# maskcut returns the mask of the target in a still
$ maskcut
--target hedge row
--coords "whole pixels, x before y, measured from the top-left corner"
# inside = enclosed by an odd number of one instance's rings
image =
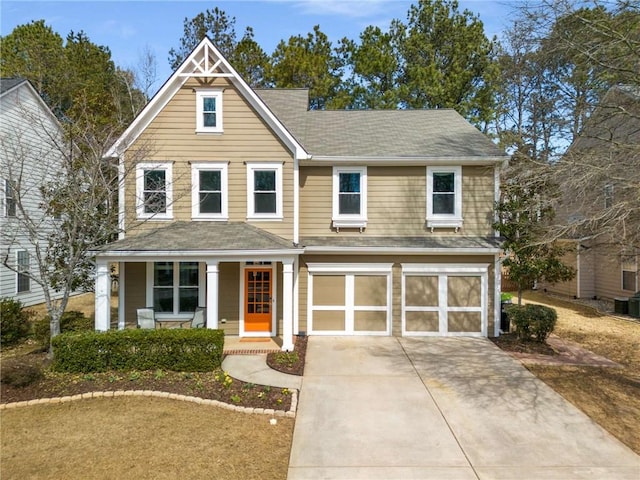
[[[102,372],[112,370],[145,370],[160,369],[176,371],[211,371],[221,366],[224,341],[224,334],[223,330],[199,329],[161,329],[157,330],[119,330],[103,332],[74,332],[61,334],[53,338],[52,342],[54,357],[52,367],[55,371],[77,373]]]

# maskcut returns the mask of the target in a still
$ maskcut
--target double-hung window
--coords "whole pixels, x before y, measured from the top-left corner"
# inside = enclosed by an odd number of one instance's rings
[[[29,275],[30,265],[30,256],[28,251],[24,250],[20,250],[16,252],[16,287],[17,293],[27,292],[30,291],[30,279]]]
[[[622,255],[621,259],[622,273],[622,289],[628,291],[634,292],[638,290],[637,279],[638,266],[637,263],[637,256],[633,255]]]
[[[248,181],[247,192],[248,219],[282,219],[283,186],[282,177],[282,163],[251,163],[247,165],[247,177]]]
[[[155,262],[148,265],[152,269],[151,276],[153,282],[151,294],[154,311],[158,314],[175,315],[194,312],[198,305],[199,295],[199,267],[198,262]]]
[[[197,114],[196,123],[196,132],[201,133],[223,133],[223,112],[222,108],[223,102],[222,90],[196,90],[196,110]]]
[[[138,218],[168,219],[172,218],[172,163],[141,163],[136,166],[136,210]]]
[[[435,166],[431,167],[427,167],[427,172],[426,219],[428,227],[442,227],[457,228],[462,226],[462,168],[459,166]]]
[[[13,185],[11,181],[5,178],[4,185],[4,211],[6,217],[16,217],[16,207],[15,190]]]
[[[194,219],[201,219],[224,220],[228,220],[228,207],[227,198],[228,186],[227,173],[228,167],[227,163],[192,163],[192,215]]]
[[[332,214],[333,226],[336,228],[364,228],[367,224],[367,167],[333,167],[333,205]]]

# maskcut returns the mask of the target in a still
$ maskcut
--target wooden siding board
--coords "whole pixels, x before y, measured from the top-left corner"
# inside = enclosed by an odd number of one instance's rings
[[[367,169],[367,214],[368,220],[366,228],[362,234],[356,229],[341,229],[339,235],[369,235],[374,236],[397,235],[433,235],[450,234],[452,229],[435,229],[433,233],[426,226],[426,166],[382,167],[369,167]],[[338,234],[332,227],[332,167],[306,166],[300,169],[300,228],[301,236],[329,236]],[[493,220],[494,190],[494,181],[493,168],[464,166],[463,171],[463,215],[464,221],[461,234],[472,236],[484,236],[493,234],[491,227]]]
[[[196,108],[194,88],[201,88],[196,81],[190,80],[165,107],[151,123],[132,148],[132,152],[139,148],[146,148],[150,151],[142,161],[173,161],[173,201],[174,220],[191,220],[191,162],[201,161],[228,162],[229,203],[229,221],[247,221],[247,162],[283,162],[283,220],[253,222],[260,228],[286,238],[293,238],[293,156],[272,131],[228,81],[217,80],[213,86],[224,87],[223,112],[224,134],[196,134],[195,129]],[[127,235],[135,235],[163,226],[167,220],[138,221],[135,217],[135,175],[131,174],[125,181],[125,200]]]

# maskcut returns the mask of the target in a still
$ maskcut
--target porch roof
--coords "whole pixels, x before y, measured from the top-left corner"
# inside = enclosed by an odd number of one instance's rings
[[[398,236],[357,236],[337,235],[329,237],[301,237],[301,244],[304,248],[306,253],[318,252],[371,253],[383,253],[388,250],[389,253],[410,252],[429,254],[429,253],[456,254],[464,253],[471,254],[479,253],[492,254],[500,252],[501,239],[494,237],[465,237],[457,235],[439,236],[402,237]]]
[[[126,252],[135,253],[155,253],[178,252],[184,253],[223,252],[243,252],[250,251],[281,252],[285,254],[297,249],[291,241],[243,222],[194,222],[178,221],[139,235],[133,235],[104,246],[96,251],[97,255],[121,254]]]

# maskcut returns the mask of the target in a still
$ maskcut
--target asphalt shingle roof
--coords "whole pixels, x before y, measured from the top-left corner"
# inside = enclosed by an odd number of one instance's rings
[[[229,250],[278,250],[295,248],[292,242],[253,226],[242,222],[190,222],[180,221],[141,235],[130,236],[105,246],[100,250],[112,252],[135,251],[143,252],[148,251],[195,251],[210,250],[214,251]]]
[[[385,248],[432,249],[477,249],[496,248],[500,246],[500,239],[493,237],[481,237],[445,236],[405,237],[391,236],[385,237],[355,236],[338,235],[327,237],[302,237],[300,241],[302,247],[329,247],[352,248],[358,247]]]
[[[24,78],[0,78],[0,95],[10,90],[16,86],[26,81]]]
[[[310,154],[318,156],[422,157],[505,156],[503,152],[485,135],[479,131],[453,109],[413,110],[308,110],[308,92],[304,89],[259,89],[255,91]]]

